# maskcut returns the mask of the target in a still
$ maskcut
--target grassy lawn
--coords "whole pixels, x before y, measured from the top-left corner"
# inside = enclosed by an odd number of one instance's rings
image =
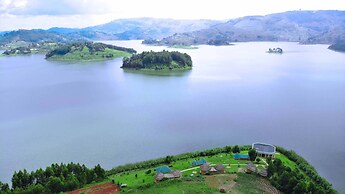
[[[286,166],[292,168],[290,169],[295,170],[297,167],[297,165],[292,161],[288,159],[285,155],[278,153],[275,155],[275,157],[280,159]]]
[[[212,188],[210,187],[203,182],[188,181],[174,180],[166,180],[168,181],[164,181],[157,184],[153,184],[148,187],[145,187],[137,189],[125,189],[125,192],[132,193],[140,193],[149,194],[156,193],[163,194],[194,193],[216,193],[218,189]]]
[[[155,183],[154,177],[156,173],[154,168],[158,167],[142,170],[135,170],[112,175],[106,180],[101,183],[112,181],[110,180],[115,180],[115,183],[123,184],[127,184],[127,188],[123,188],[125,192],[134,193],[217,193],[219,188],[213,188],[208,186],[204,180],[206,176],[200,175],[200,166],[191,166],[192,160],[199,160],[204,157],[212,166],[216,164],[223,164],[226,166],[225,171],[227,175],[238,176],[235,181],[237,186],[232,189],[238,193],[262,193],[266,192],[270,193],[274,187],[271,186],[268,180],[262,178],[255,174],[247,174],[238,172],[239,168],[246,169],[247,160],[237,160],[233,159],[233,155],[228,153],[223,153],[212,156],[209,156],[185,159],[173,162],[168,166],[173,170],[178,170],[182,171],[183,178],[172,180],[165,180],[158,183]],[[293,169],[297,168],[296,164],[288,159],[287,157],[281,154],[277,153],[275,157],[281,159],[283,163]],[[265,158],[260,158],[260,163],[254,162],[258,169],[262,169],[266,168]],[[149,169],[152,172],[147,173]],[[246,153],[245,151],[240,153]]]

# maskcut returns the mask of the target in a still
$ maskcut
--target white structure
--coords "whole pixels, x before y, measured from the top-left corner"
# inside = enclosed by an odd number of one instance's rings
[[[274,158],[275,156],[276,151],[276,147],[270,144],[262,143],[260,143],[256,142],[258,143],[253,143],[252,145],[252,149],[255,149],[257,153],[257,156],[262,157],[270,157]]]

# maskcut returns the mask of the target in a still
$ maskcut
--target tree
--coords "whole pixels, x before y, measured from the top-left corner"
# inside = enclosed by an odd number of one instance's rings
[[[236,144],[233,148],[233,153],[239,153],[240,151],[238,144],[237,146]]]
[[[249,157],[251,161],[255,161],[256,157],[256,153],[257,154],[255,149],[250,149],[248,153]]]
[[[224,148],[225,152],[230,153],[231,151],[231,146],[225,146]]]
[[[0,193],[5,193],[10,191],[9,185],[6,183],[2,183],[0,180]]]
[[[167,164],[170,164],[173,160],[173,156],[168,155],[168,157],[167,155],[164,162]]]
[[[64,190],[64,186],[63,183],[59,177],[50,177],[48,182],[47,185],[48,189],[52,192],[54,193],[58,193]]]

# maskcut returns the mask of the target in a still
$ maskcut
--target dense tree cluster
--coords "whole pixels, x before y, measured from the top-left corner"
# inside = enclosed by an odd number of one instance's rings
[[[83,165],[71,163],[67,164],[60,163],[62,164],[53,164],[45,169],[39,169],[30,173],[25,170],[16,172],[13,174],[12,181],[12,190],[9,189],[8,184],[4,184],[0,183],[0,193],[52,193],[56,193],[74,190],[79,188],[86,184],[92,183],[94,181],[102,181],[106,177],[106,173],[104,169],[99,165],[97,165],[93,168],[90,169]]]
[[[139,54],[134,55],[129,58],[127,58],[127,57],[123,59],[123,68],[144,69],[161,69],[170,68],[168,69],[183,68],[192,67],[192,62],[191,58],[188,54],[175,51],[170,52],[164,50],[160,52],[155,52],[151,51],[147,52],[143,52]]]
[[[331,184],[325,179],[320,176],[317,172],[314,167],[309,164],[306,160],[293,151],[288,151],[281,147],[277,147],[277,151],[283,154],[288,157],[291,161],[295,162],[300,170],[303,171],[304,175],[305,175],[310,178],[315,185],[317,185],[319,190],[323,192],[318,192],[321,193],[335,193],[335,191],[333,189]]]
[[[315,194],[319,193],[321,194],[336,193],[331,187],[325,187],[317,182],[316,183],[312,180],[308,176],[304,174],[297,168],[293,170],[285,166],[280,159],[276,159],[273,161],[268,159],[268,170],[267,168],[269,179],[273,186],[285,193],[293,193],[297,194],[304,193],[311,193]]]

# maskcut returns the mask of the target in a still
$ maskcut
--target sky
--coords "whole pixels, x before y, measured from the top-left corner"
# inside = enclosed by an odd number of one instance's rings
[[[250,15],[266,15],[272,13],[276,13],[295,10],[345,10],[345,0],[235,0],[207,0],[129,0],[33,0],[0,0],[0,31],[22,29],[34,29],[41,28],[46,29],[52,27],[78,27],[78,28],[102,24],[115,19],[124,18],[150,17],[159,18],[190,19],[204,19],[225,20]]]

